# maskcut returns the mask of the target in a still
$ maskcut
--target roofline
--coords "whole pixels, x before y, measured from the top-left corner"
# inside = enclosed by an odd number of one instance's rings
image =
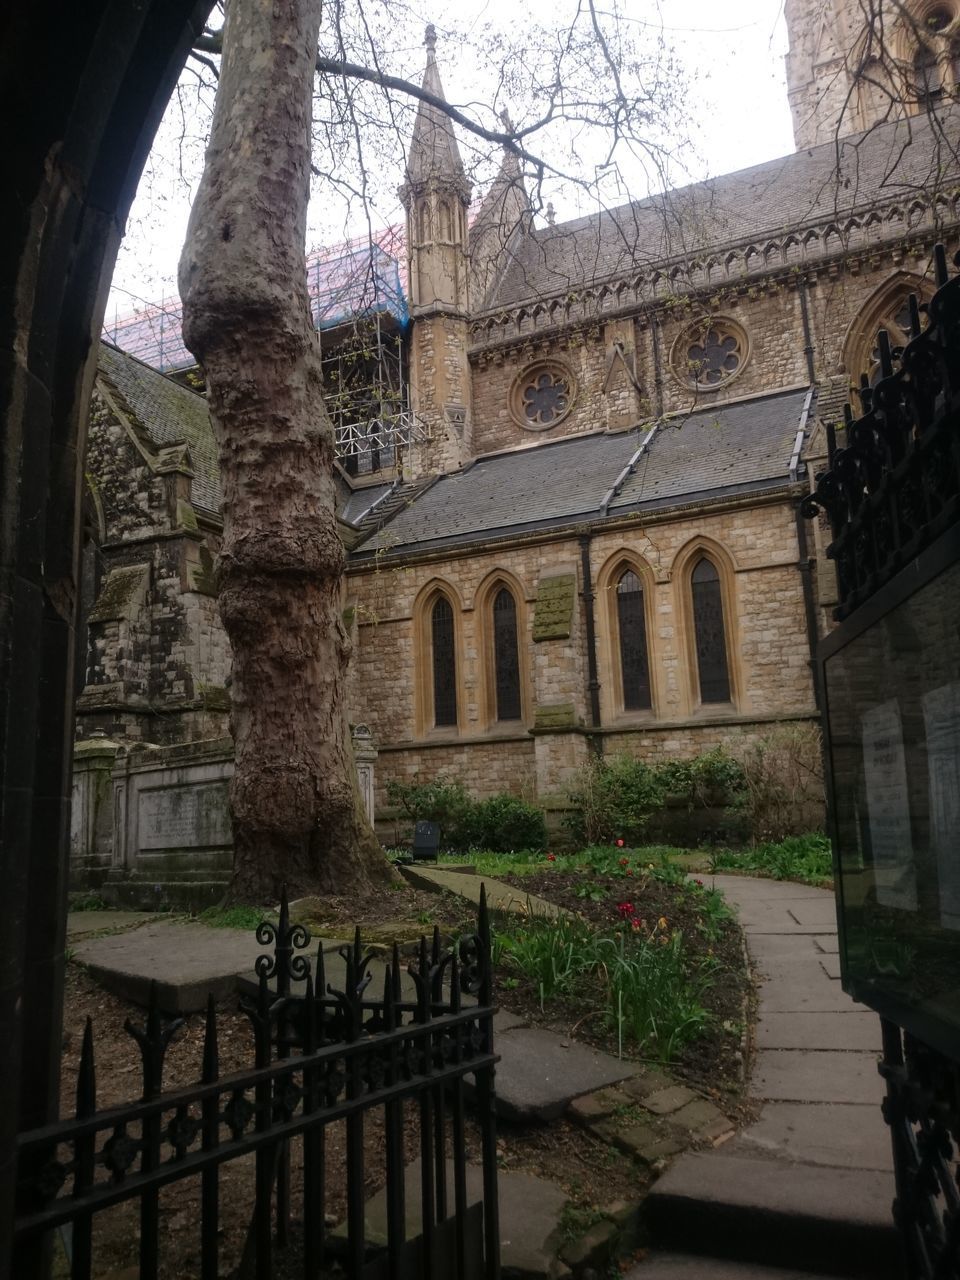
[[[467,548],[474,554],[508,545],[521,546],[547,541],[565,540],[586,530],[595,532],[634,527],[641,516],[653,523],[662,523],[692,509],[701,514],[706,510],[729,509],[771,504],[809,493],[804,479],[792,482],[786,477],[777,477],[747,485],[686,495],[679,502],[639,503],[620,508],[606,518],[598,517],[596,507],[586,512],[518,526],[506,526],[416,543],[401,544],[394,548],[367,549],[362,545],[350,554],[344,571],[349,575],[363,572],[387,559],[392,563],[416,563],[457,557]]]
[[[201,400],[209,407],[206,395],[193,389],[178,381],[165,372],[152,365],[106,339],[101,336],[99,340],[101,346],[106,347],[133,362],[148,370],[153,374],[164,379],[181,390]],[[193,365],[179,367],[176,371],[181,372],[198,366],[195,359]],[[98,358],[97,365],[97,377],[101,371]]]

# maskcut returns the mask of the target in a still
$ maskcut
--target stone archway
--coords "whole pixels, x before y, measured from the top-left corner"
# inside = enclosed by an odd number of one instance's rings
[[[0,1272],[31,1280],[44,1274],[41,1246],[12,1257],[11,1231],[16,1130],[48,1119],[57,1107],[73,681],[73,637],[77,591],[80,481],[85,414],[93,372],[92,354],[124,221],[154,133],[192,40],[209,12],[211,0],[19,0],[0,18],[0,99],[9,131],[4,156],[4,227],[0,242],[0,1021],[5,1039],[0,1075]]]

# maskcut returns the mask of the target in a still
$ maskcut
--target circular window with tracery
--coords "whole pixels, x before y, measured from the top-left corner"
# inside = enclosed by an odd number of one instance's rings
[[[563,420],[571,410],[576,394],[576,385],[571,373],[565,366],[553,361],[542,361],[525,369],[515,381],[510,395],[510,410],[515,421],[523,428],[536,431],[550,429]]]
[[[739,325],[726,318],[710,317],[688,327],[676,340],[671,355],[672,371],[679,381],[687,386],[701,390],[716,390],[739,374],[746,363],[749,352],[746,334]]]

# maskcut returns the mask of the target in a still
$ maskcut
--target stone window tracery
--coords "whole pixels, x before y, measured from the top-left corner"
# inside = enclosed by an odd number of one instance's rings
[[[493,602],[493,632],[496,720],[501,721],[518,720],[522,718],[521,682],[518,641],[517,609],[515,600],[509,589],[502,587],[497,593]]]
[[[636,572],[628,568],[619,578],[616,588],[618,633],[624,710],[649,710],[652,704],[649,670],[649,660],[644,607],[643,586]]]
[[[510,397],[511,414],[518,425],[528,430],[547,430],[559,424],[570,413],[576,394],[576,384],[570,370],[556,361],[541,361],[524,369],[514,383]]]
[[[449,602],[444,596],[438,596],[431,613],[431,651],[433,674],[433,695],[434,724],[436,728],[457,726],[456,660],[453,610]]]
[[[746,334],[740,325],[725,317],[711,317],[699,321],[682,332],[675,343],[671,357],[671,365],[674,375],[682,384],[695,389],[711,391],[718,389],[738,375],[746,363],[750,351]]]
[[[731,690],[726,642],[722,587],[717,567],[705,556],[701,556],[694,567],[690,579],[692,596],[694,632],[700,700],[702,704],[730,702]]]

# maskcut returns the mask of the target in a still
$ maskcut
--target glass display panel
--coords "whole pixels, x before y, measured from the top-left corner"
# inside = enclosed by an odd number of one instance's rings
[[[960,565],[955,562],[824,660],[835,846],[839,873],[841,963],[844,985],[850,993],[952,1055],[960,1051],[960,605]]]

